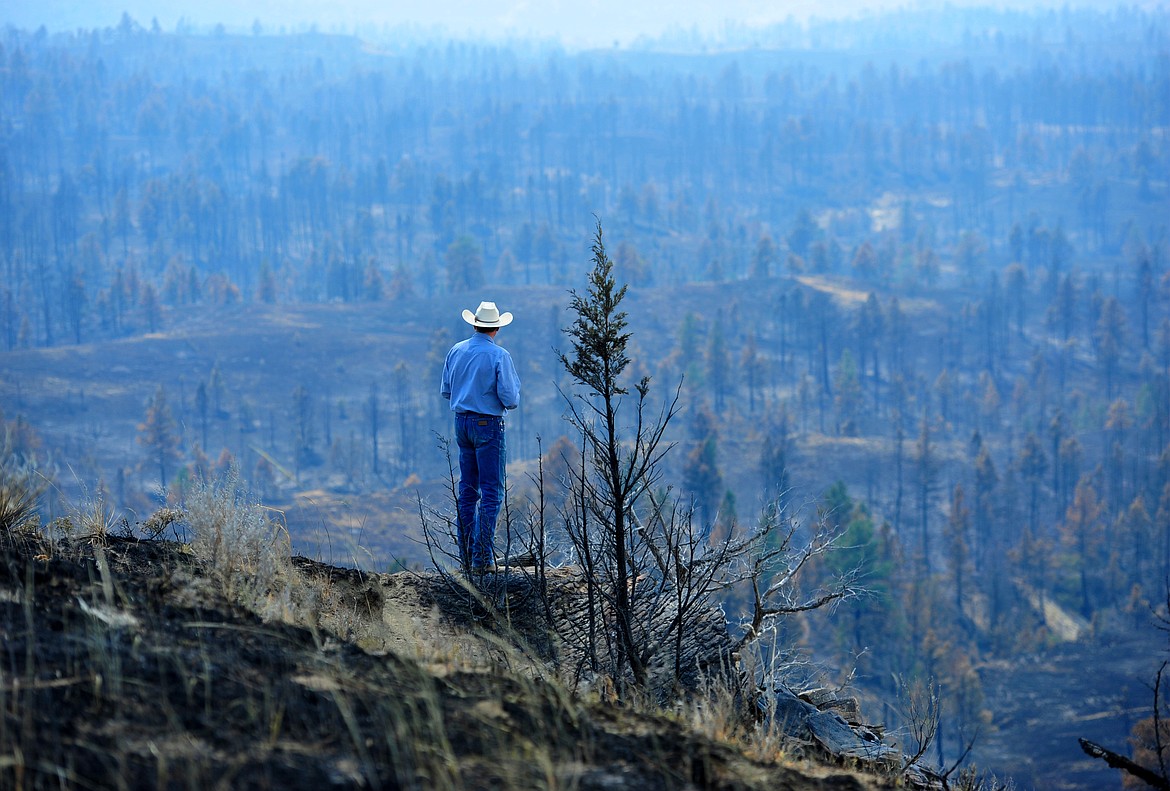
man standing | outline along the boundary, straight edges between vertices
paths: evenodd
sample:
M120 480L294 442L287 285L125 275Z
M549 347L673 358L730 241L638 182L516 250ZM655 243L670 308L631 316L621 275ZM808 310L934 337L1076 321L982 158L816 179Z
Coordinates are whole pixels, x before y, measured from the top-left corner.
M474 312L464 310L461 317L477 330L471 337L454 345L446 356L440 395L450 400L450 408L455 414L455 433L459 451L460 480L458 490L458 537L460 560L464 570L473 573L495 572L494 537L497 518L503 494L505 455L504 412L518 407L520 382L510 354L494 342L498 330L512 322L512 313L500 313L495 303L484 301Z

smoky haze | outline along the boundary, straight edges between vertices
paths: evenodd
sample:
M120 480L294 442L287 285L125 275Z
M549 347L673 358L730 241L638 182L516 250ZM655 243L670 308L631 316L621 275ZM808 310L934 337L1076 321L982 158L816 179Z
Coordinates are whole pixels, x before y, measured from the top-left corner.
M124 13L146 28L156 20L163 30L173 30L179 23L194 29L210 29L221 24L228 30L252 30L256 22L265 33L296 32L314 28L322 32L373 33L404 28L469 37L528 37L558 40L565 45L591 47L634 44L638 39L684 30L702 37L718 37L729 29L752 30L788 20L847 18L906 8L927 9L943 4L850 0L796 0L786 3L734 0L722 2L624 3L617 0L592 0L588 2L513 0L478 2L471 0L441 0L437 2L388 3L358 0L324 3L301 0L236 3L218 0L197 3L105 0L83 3L56 0L40 3L23 0L9 5L0 18L12 26L31 29L44 25L50 32L115 26ZM1107 7L1103 2L1043 3L1030 0L1003 3L948 2L946 7L987 6L1025 10L1056 7ZM1135 4L1154 8L1154 2Z
M1103 789L1117 776L1079 755L1078 736L1122 748L1145 711L1165 640L1148 616L1165 602L1170 557L1170 13L1158 6L1017 11L940 8L824 22L746 2L674 5L669 15L618 3L437 4L410 10L353 4L48 2L4 5L0 33L0 445L35 461L47 481L45 525L96 497L130 533L160 505L234 466L287 527L297 553L382 571L392 563L429 563L419 534L420 504L448 502L450 468L435 440L451 436L451 415L437 391L444 353L469 330L459 312L491 299L517 318L499 337L521 368L522 407L507 419L512 504L519 526L539 494L557 512L581 438L564 422L566 294L585 285L591 235L601 220L618 280L630 284L631 382L650 376L656 400L683 384L662 477L685 513L722 536L779 510L795 519L823 519L844 548L819 574L858 568L872 594L799 631L822 659L884 702L897 699L896 677L941 678L945 726L932 754L949 766L980 731L972 761L1014 776L1019 788ZM564 37L565 47L521 43L522 34Z

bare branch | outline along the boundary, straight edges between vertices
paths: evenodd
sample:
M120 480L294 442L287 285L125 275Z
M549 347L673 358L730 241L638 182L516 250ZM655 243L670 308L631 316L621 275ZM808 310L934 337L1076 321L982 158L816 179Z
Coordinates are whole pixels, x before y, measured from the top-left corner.
M1169 663L1164 660L1156 675L1154 690L1153 712L1155 745L1162 780L1168 780L1165 758L1165 752L1166 746L1163 742L1161 723L1161 710L1160 690L1164 672Z
M960 755L946 771L941 774L945 785L947 780L968 758L981 734L981 728L976 730L975 734L969 739Z
M1078 741L1082 749L1087 755L1104 760L1110 767L1123 770L1146 783L1152 788L1170 791L1170 782L1165 778L1124 756L1081 737Z
M916 764L925 754L936 737L941 717L941 703L937 686L933 679L925 682L917 680L908 685L899 676L898 683L904 696L905 714L911 734L917 746L916 753L905 761L904 768L908 768Z

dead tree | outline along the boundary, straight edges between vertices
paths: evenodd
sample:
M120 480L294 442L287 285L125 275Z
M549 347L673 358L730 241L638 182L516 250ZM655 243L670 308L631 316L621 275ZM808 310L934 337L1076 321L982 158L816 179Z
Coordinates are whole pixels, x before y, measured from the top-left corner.
M774 511L750 530L729 530L718 539L697 517L693 505L673 497L661 483L660 463L673 445L665 440L666 429L677 413L681 385L656 409L651 403L649 378L638 381L632 395L622 376L629 362L626 314L618 309L627 289L615 282L599 222L593 242L593 266L586 295L573 292L571 307L577 317L566 331L574 349L559 359L579 388L566 398L569 421L582 437L581 453L570 473L572 495L562 512L567 534L581 563L588 602L586 622L578 631L590 669L611 676L619 695L627 685L645 689L652 675L667 667L675 684L702 651L684 649L684 643L703 643L704 625L713 623L715 613L726 638L726 623L716 605L719 593L746 583L753 591L752 612L739 643L725 638L719 644L727 655L757 638L778 617L829 605L859 591L850 575L807 598L796 596L796 578L811 560L833 549L829 534L819 529L803 548L794 543L798 525Z
M1082 749L1087 755L1104 760L1110 767L1123 770L1138 779L1148 784L1152 788L1170 791L1170 784L1165 777L1151 770L1146 768L1126 757L1101 746L1084 738L1079 738L1078 741Z
M620 679L628 669L636 686L645 684L646 668L634 632L632 599L636 594L638 565L629 518L640 497L654 481L657 464L670 445L663 442L665 430L676 413L677 397L654 418L648 416L649 377L644 377L635 386L637 396L632 426L622 426L622 401L629 393L622 376L629 363L626 314L618 309L628 287L618 286L612 272L613 263L605 251L602 229L598 221L592 246L593 260L586 294L572 293L571 307L577 318L565 331L572 343L572 352L559 354L561 364L581 389L576 398L568 398L569 420L580 433L587 460L575 477L581 507L575 529L570 526L570 536L583 551L599 545L604 554L591 553L584 566L591 594L603 592L611 607L616 635L614 650L616 677ZM590 522L594 524L594 537L589 537Z

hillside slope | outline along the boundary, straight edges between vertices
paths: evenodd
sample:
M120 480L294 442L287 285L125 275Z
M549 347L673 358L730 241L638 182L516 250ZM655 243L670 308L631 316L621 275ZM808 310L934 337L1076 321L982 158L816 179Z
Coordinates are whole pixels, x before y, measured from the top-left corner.
M506 658L515 654L487 642L475 649L471 633L456 635L437 614L403 596L400 620L389 619L384 643L373 647L369 631L354 635L371 653L322 629L261 620L224 597L213 571L196 560L184 544L103 536L98 540L50 544L34 533L0 534L0 622L6 650L0 672L3 715L0 734L0 785L17 788L78 787L127 788L526 788L627 789L708 788L867 789L895 782L773 754L768 762L750 759L732 740L717 740L686 724L687 719L572 697L559 685ZM352 596L354 572L301 562L306 574L298 595L312 606L301 611L320 623L341 623L337 614L374 606ZM410 577L401 576L389 588L408 586Z

